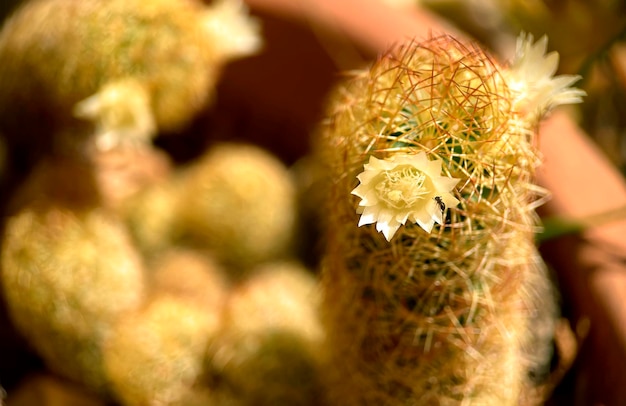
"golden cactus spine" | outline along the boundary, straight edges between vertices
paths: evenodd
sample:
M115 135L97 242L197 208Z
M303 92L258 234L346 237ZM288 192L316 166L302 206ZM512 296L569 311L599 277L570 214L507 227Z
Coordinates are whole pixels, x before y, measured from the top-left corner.
M327 206L325 212L327 244L323 260L324 320L327 328L331 403L338 404L373 404L388 405L427 404L517 404L528 382L527 374L546 360L548 342L529 333L531 319L553 310L543 266L533 243L537 221L534 209L545 194L533 182L534 171L539 162L531 123L515 110L502 68L480 49L443 35L420 44L411 42L383 54L370 69L356 74L340 86L332 96L327 120L321 128L317 152L328 170ZM441 162L441 177L460 179L453 190L458 206L442 208L431 194L424 204L431 216L438 217L435 209L442 209L441 223L428 233L417 224L405 222L388 241L372 224L359 227L358 197L351 194L362 179L357 177L372 157L389 163L399 156L415 156L425 154L429 162ZM550 317L542 317L541 321L550 327Z

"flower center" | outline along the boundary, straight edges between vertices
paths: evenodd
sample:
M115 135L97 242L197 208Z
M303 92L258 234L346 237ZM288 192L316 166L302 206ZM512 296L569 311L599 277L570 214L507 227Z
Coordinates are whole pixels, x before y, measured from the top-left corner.
M380 176L382 177L375 187L377 197L389 207L400 209L412 208L421 202L427 199L432 192L432 182L426 174L412 166L408 165L403 165L390 170L382 172Z

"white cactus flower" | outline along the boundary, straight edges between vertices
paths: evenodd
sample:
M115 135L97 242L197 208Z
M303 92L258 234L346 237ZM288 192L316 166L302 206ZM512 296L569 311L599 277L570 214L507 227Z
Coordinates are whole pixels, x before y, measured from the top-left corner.
M514 108L522 113L531 115L531 119L540 119L548 112L559 105L579 103L586 94L583 90L571 86L580 79L580 75L564 75L554 76L558 68L559 54L555 51L546 54L548 37L544 36L534 43L532 34L521 33L517 40L516 56L508 70L504 72L505 79L509 88L512 92Z
M150 142L157 132L157 127L151 105L151 98L145 86L135 79L131 78L125 78L111 81L104 84L97 93L81 101L74 106L73 112L75 117L92 121L95 126L95 146L101 150L109 150L121 146L141 146Z
M430 161L424 152L416 154L399 154L383 160L371 156L368 163L364 165L364 171L357 176L360 183L351 193L361 198L356 212L361 214L358 226L376 223L376 229L383 234L389 242L400 226L409 221L417 224L430 234L435 222L443 225L445 210L450 207L455 207L459 202L451 192L460 179L441 176L442 160L436 160Z
M263 42L260 32L260 22L255 18L250 16L246 4L241 0L217 0L212 3L212 7L205 12L204 19L205 28L207 33L213 40L214 53L223 59L244 57L256 53L262 48Z

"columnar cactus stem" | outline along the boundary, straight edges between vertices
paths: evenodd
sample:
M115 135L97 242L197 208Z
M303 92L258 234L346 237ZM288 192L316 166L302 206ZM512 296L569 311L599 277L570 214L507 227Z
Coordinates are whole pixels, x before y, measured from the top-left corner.
M323 262L323 284L325 292L325 320L328 336L332 404L418 405L429 404L518 404L532 373L536 374L549 357L549 339L553 307L548 280L533 241L538 223L534 210L548 194L533 182L534 172L540 161L533 136L538 120L551 106L580 100L581 91L567 87L576 78L552 80L554 57L546 58L532 46L534 62L545 67L549 77L511 90L509 77L524 78L524 71L508 71L477 47L443 36L420 43L408 43L383 54L369 70L357 73L338 88L331 101L328 117L320 132L318 156L328 168L326 251ZM519 89L532 94L534 105L521 107ZM548 328L547 338L530 331L540 325ZM517 65L532 66L533 61Z

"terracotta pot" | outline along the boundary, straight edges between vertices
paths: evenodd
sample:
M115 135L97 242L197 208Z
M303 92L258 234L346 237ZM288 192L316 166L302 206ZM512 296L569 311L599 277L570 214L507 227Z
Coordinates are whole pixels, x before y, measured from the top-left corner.
M545 259L554 266L563 298L564 309L581 336L586 336L574 370L568 380L564 382L558 394L573 399L566 404L592 404L621 405L626 404L626 309L624 302L626 295L626 221L623 216L608 223L599 222L580 234L565 237L544 243L542 253ZM580 218L621 208L626 204L626 186L622 177L584 133L565 114L556 114L544 124L541 130L541 145L545 158L545 164L540 173L540 182L553 192L553 198L542 210L544 215Z

